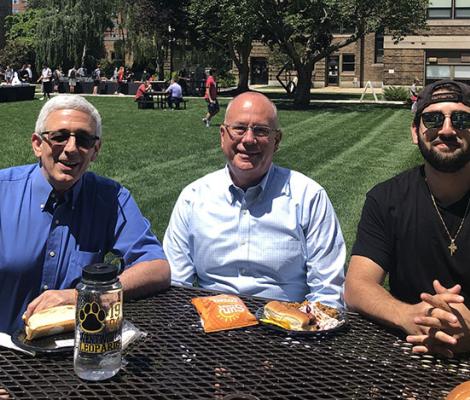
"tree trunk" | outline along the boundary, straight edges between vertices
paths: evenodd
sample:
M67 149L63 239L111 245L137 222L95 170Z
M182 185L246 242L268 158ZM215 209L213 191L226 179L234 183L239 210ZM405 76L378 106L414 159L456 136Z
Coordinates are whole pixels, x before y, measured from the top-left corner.
M245 59L239 66L238 64L239 78L237 88L237 92L241 92L239 93L245 92L249 90L248 82L249 78L249 72L248 59Z
M312 86L311 82L314 64L312 63L308 63L306 64L300 64L296 65L297 76L298 78L297 86L295 91L294 106L296 108L304 108L308 107L310 99L310 90Z
M83 46L83 48L81 60L81 65L79 66L84 66L85 64L85 60L87 48L86 42Z

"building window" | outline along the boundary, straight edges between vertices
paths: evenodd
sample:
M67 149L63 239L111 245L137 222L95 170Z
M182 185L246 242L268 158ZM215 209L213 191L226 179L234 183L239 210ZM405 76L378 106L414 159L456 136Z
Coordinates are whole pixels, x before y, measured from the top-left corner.
M342 57L342 71L345 72L354 72L355 70L355 55L353 54L343 54Z
M427 11L427 18L432 19L470 18L470 0L430 0Z
M455 18L470 18L470 0L455 0Z
M374 63L383 63L384 51L384 33L383 29L375 33L375 38L374 59Z

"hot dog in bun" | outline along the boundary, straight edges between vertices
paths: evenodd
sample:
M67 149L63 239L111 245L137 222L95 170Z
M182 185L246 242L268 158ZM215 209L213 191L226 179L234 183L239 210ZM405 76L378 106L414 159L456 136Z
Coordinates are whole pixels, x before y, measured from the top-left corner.
M308 314L300 311L297 303L289 303L277 301L270 301L264 307L264 313L265 317L275 322L286 329L293 330L308 330L310 321Z
M27 321L23 318L25 321L26 340L30 340L41 337L75 330L75 305L64 305L62 306L58 306L42 310L31 315Z

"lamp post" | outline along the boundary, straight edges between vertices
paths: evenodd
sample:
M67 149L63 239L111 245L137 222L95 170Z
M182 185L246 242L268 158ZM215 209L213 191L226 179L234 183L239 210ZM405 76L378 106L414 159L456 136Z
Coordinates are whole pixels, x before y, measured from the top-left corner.
M173 29L170 24L168 27L169 37L169 43L170 69L170 76L172 75L173 71L173 41L174 43L173 35L174 29Z

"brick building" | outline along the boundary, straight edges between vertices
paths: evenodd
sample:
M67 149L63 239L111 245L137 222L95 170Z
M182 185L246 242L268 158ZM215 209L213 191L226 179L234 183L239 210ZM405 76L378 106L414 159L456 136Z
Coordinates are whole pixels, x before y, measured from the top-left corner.
M337 86L344 87L363 87L369 80L374 86L387 85L410 85L414 78L418 78L421 82L427 83L444 78L451 78L470 82L470 0L431 0L427 12L428 29L417 35L408 36L396 45L391 37L381 32L368 35L364 38L341 49L315 65L312 81L313 87ZM276 76L283 66L269 50L260 43L255 43L250 60L251 73L250 84L278 84ZM294 79L295 71L284 70L279 77L285 83ZM342 35L338 34L334 38L339 41Z

